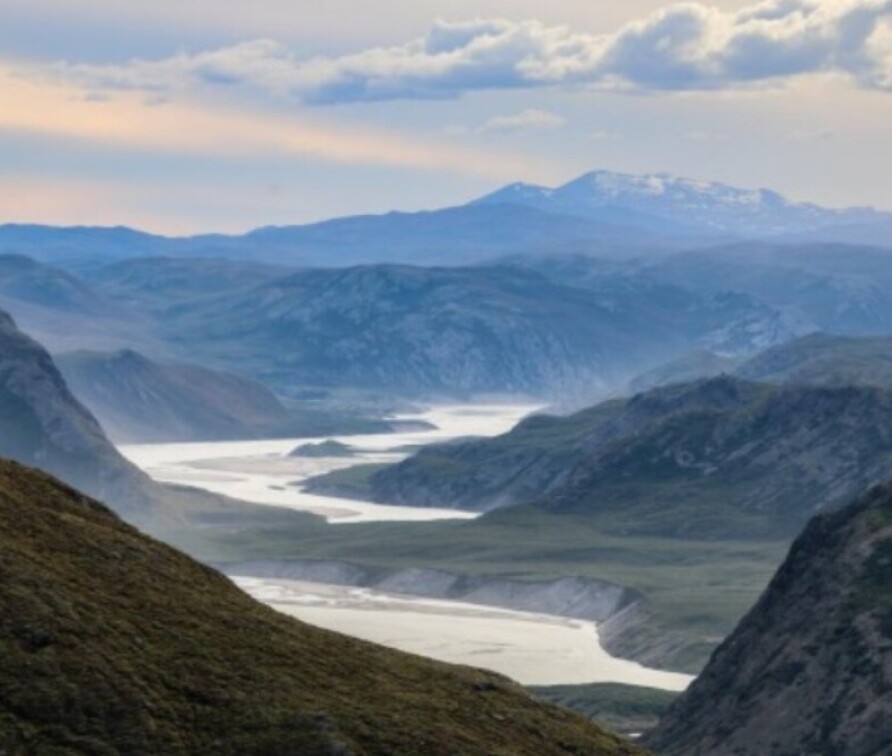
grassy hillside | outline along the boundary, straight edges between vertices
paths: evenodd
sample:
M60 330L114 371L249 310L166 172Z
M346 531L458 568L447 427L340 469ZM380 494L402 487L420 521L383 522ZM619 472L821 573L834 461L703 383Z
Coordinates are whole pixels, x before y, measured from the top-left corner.
M632 734L640 734L654 727L679 694L667 691L617 684L601 684L550 686L528 688L537 698L579 711L589 718L615 731Z
M9 462L0 462L0 633L0 751L12 753L72 754L296 754L633 754L634 749L569 712L533 702L521 689L498 676L423 660L306 626L256 603L219 574L127 526L99 504L37 472Z

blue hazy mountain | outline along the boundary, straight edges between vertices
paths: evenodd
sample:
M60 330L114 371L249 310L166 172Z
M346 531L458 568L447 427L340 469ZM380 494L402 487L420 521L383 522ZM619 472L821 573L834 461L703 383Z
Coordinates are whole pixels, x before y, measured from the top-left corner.
M102 264L148 257L213 257L305 267L333 266L380 262L428 265L458 265L485 261L508 253L545 251L588 250L606 254L636 255L654 249L676 249L686 246L685 237L664 238L642 223L635 226L545 212L530 208L508 205L468 206L425 212L359 216L336 219L314 224L260 228L240 236L210 235L176 238L145 234L128 229L76 228L8 225L0 227L0 254L20 254L77 271L94 268Z
M423 212L400 212L339 218L318 223L260 228L241 235L210 234L176 238L153 235L126 228L61 228L33 225L0 225L0 254L21 254L77 271L105 263L144 257L214 257L301 266L341 266L384 262L424 265L458 265L478 263L508 254L580 252L605 257L631 257L743 239L775 237L813 241L832 240L886 244L892 216L868 208L832 209L791 201L773 191L745 189L658 174L634 176L597 170L555 189L528 184L513 184L466 205Z
M631 175L606 171L595 171L557 188L520 183L510 185L478 200L475 205L511 205L528 207L536 210L649 229L666 234L731 236L748 238L810 233L818 237L824 229L871 226L892 220L889 215L867 208L829 209L808 203L796 203L768 189L743 189L716 182L697 181L664 174Z
M165 338L210 364L250 373L273 387L294 384L361 387L400 392L450 395L501 392L548 396L591 398L641 366L701 346L746 353L787 340L794 334L774 310L758 305L745 295L691 295L682 288L631 278L605 283L599 293L549 281L539 274L510 267L437 268L379 265L304 271L229 295L179 304L166 312L162 325Z

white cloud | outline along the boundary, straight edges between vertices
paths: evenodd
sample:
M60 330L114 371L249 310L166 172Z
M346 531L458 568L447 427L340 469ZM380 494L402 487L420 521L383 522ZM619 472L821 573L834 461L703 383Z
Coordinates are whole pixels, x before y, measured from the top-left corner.
M695 3L676 4L606 35L577 33L565 26L550 26L536 21L480 20L458 23L436 22L427 36L398 46L374 48L350 55L303 59L286 46L270 40L256 40L213 51L179 55L159 61L135 60L123 65L58 64L54 73L95 91L138 89L158 94L197 89L245 86L315 104L408 99L445 99L476 90L532 88L562 85L625 91L681 91L721 89L770 84L806 74L834 73L848 76L864 87L892 91L892 0L769 0L733 12Z
M565 125L566 119L559 115L548 111L537 109L528 109L515 114L498 116L489 119L475 130L479 133L486 134L492 133L503 134L552 130L558 129Z

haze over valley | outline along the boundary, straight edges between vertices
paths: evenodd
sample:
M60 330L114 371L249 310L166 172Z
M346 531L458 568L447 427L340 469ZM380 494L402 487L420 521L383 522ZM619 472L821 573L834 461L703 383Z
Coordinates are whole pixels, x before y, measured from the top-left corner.
M311 8L272 0L238 3L11 0L0 14L0 519L0 754L600 755L733 756L880 756L892 752L892 214L889 202L892 8L879 0L588 3L385 1L373 11L353 0Z

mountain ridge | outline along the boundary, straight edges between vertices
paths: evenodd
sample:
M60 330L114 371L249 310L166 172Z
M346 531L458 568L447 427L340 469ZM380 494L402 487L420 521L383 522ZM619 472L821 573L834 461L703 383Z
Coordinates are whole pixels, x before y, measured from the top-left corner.
M816 511L841 504L846 498L892 474L892 392L874 388L777 387L727 376L661 388L624 400L612 400L567 417L533 416L502 437L430 446L401 463L374 472L351 494L380 502L420 506L454 507L483 511L528 504L549 512L592 518L608 532L656 536L721 538L768 538L783 532L792 537ZM338 472L310 482L310 490L349 493L338 489Z
M663 222L662 233L681 232L721 236L765 237L818 231L826 227L864 225L892 220L889 214L865 207L830 209L811 203L794 203L777 192L765 189L743 189L719 182L688 179L665 173L631 174L596 169L556 188L518 183L512 184L477 200L473 204L519 204L539 210L586 217L636 217L645 224L648 218Z
M646 744L665 756L705 754L712 756L756 756L790 754L865 756L887 753L892 737L892 574L892 484L885 483L872 490L841 511L816 517L799 537L762 597L713 655L704 672L670 708L655 731L646 736Z
M871 208L826 208L815 204L793 202L768 189L742 189L722 183L679 178L662 173L636 175L600 170L585 174L555 189L517 182L464 204L431 210L346 216L308 223L258 227L241 234L206 233L182 237L157 235L126 227L60 227L25 224L0 224L0 253L24 254L71 269L91 268L99 264L148 256L217 257L296 265L347 265L374 262L433 264L469 264L520 252L555 252L578 251L629 258L660 251L673 251L747 238L874 241L889 247L887 230L892 222L892 214Z

